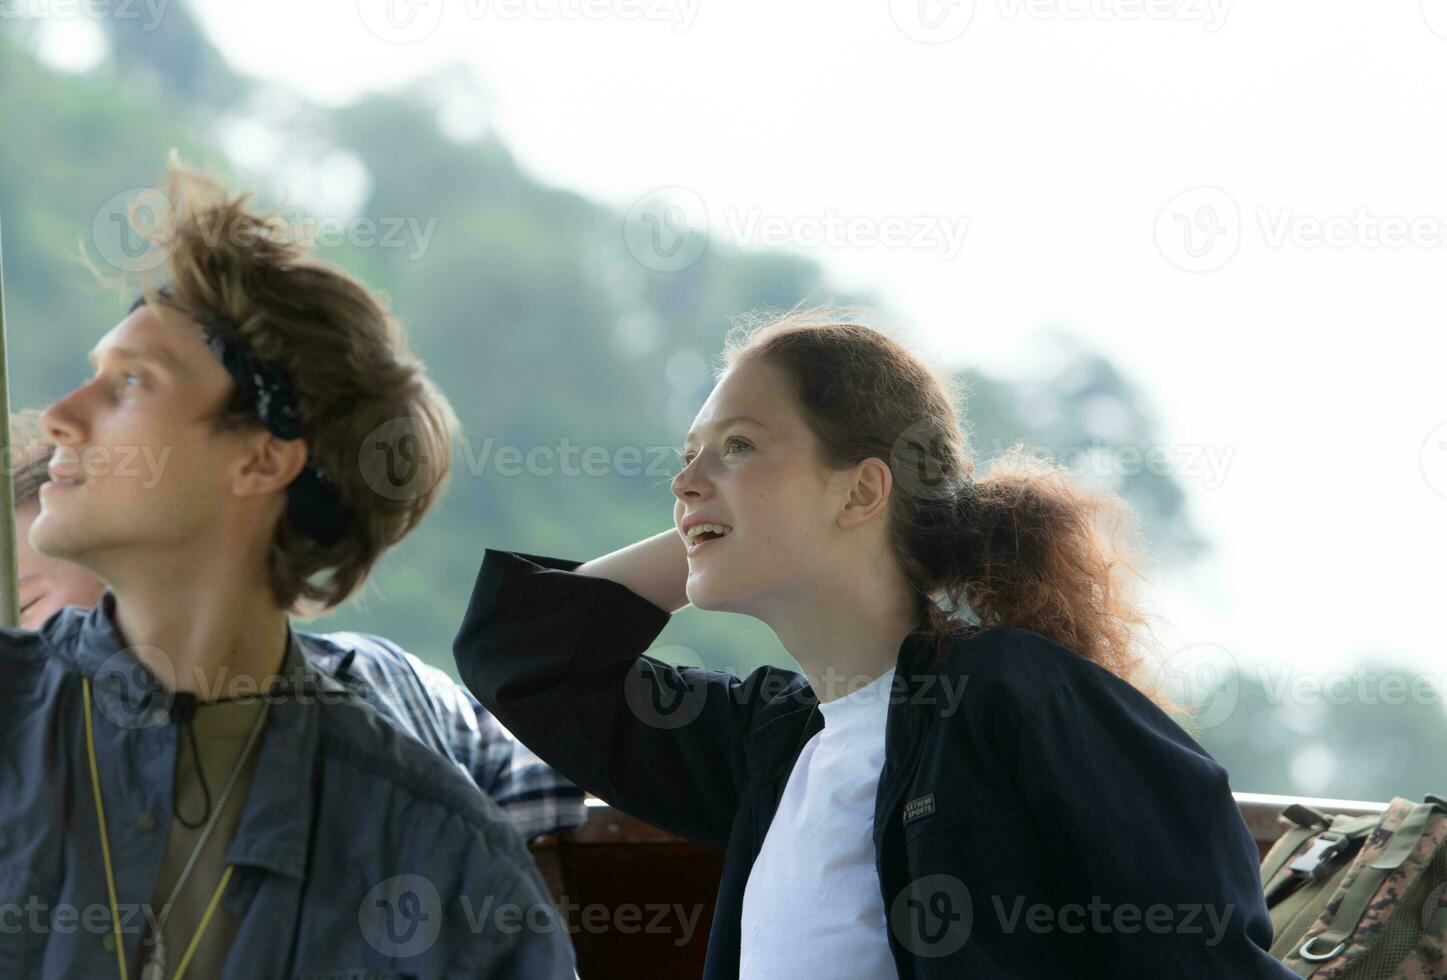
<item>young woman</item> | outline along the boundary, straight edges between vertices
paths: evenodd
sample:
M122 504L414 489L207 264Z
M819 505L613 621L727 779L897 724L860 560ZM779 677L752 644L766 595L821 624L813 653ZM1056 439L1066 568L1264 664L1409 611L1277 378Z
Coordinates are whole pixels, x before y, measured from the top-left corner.
M1129 515L1122 500L1084 494L1065 473L1014 451L976 481L950 388L894 339L823 312L790 314L731 335L716 386L689 431L674 489L676 527L588 563L488 549L454 650L463 680L518 737L565 775L636 818L727 851L704 972L707 978L1043 977L1251 978L1292 976L1267 953L1272 933L1260 890L1256 849L1233 801L1225 772L1164 710L1141 679L1140 613L1130 600L1110 519ZM675 610L687 605L746 614L767 622L804 673L765 666L741 680L720 672L668 665L644 654Z

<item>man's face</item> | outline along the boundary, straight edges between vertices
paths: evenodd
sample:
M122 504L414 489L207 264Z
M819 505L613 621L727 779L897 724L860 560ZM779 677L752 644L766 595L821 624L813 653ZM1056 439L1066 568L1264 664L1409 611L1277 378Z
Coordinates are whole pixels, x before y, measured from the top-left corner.
M29 529L29 544L42 555L76 562L112 583L138 562L196 560L196 553L216 541L218 515L227 502L231 473L241 455L240 441L215 434L209 420L229 396L233 381L209 350L199 330L185 316L171 309L141 306L109 331L91 352L95 377L49 406L41 416L42 435L57 446L49 468L53 479L40 488L40 509Z
M18 507L15 512L20 620L21 629L36 630L53 614L67 605L91 606L98 602L105 589L105 583L76 564L37 552L31 545L28 536L30 527L40 510L39 503Z

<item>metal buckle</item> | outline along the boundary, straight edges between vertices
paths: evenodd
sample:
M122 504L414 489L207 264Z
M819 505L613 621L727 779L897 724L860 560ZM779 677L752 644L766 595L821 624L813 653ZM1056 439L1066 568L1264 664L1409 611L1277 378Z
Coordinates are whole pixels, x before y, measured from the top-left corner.
M1313 943L1322 938L1321 936L1316 936L1304 942L1298 951L1298 955L1307 960L1315 962L1319 962L1332 959L1339 955L1346 947L1345 941L1340 942L1327 953L1313 953L1308 949Z

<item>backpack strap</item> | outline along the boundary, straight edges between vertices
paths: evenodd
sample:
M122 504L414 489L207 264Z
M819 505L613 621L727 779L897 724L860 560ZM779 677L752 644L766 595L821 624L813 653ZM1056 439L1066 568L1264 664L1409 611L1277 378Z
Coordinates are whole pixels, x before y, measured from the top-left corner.
M1429 797L1422 803L1416 804L1392 834L1381 854L1361 871L1342 899L1327 929L1304 942L1295 953L1301 960L1293 968L1299 976L1310 977L1321 964L1337 957L1346 949L1347 941L1356 929L1382 882L1410 856L1425 833L1434 814L1447 810L1441 798Z
M1380 815L1347 816L1338 814L1328 822L1327 815L1304 805L1294 804L1283 811L1282 816L1297 825L1287 830L1263 863L1261 873L1267 907L1273 907L1305 884L1313 881L1341 859L1353 856L1361 843L1380 822ZM1309 848L1299 856L1295 856L1300 844L1312 838ZM1289 860L1289 873L1278 876Z

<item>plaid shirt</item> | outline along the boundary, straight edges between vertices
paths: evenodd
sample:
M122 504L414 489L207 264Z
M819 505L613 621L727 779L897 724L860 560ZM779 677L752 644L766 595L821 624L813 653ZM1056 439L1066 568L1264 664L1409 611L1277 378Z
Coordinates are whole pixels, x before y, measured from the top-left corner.
M508 732L467 689L382 636L347 631L319 634L296 630L304 639L308 659L366 700L387 719L427 747L456 763L504 812L525 841L581 825L587 820L583 791L548 766Z

